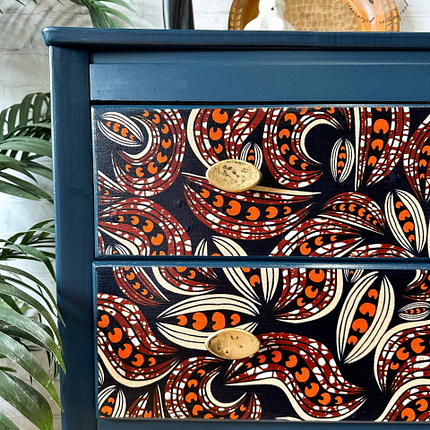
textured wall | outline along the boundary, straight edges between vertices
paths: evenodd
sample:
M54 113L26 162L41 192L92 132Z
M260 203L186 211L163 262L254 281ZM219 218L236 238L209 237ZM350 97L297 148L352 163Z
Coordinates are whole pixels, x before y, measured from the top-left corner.
M0 16L0 111L13 103L18 103L28 92L49 91L48 50L41 39L40 30L46 26L65 26L88 27L91 23L85 9L65 0L60 3L55 0L38 0L38 5L27 0L28 5L24 7L14 0L3 0L0 4L4 14ZM52 216L52 206L45 202L34 202L6 196L0 194L0 203L2 210L0 220L0 237L4 238L17 231L24 230L38 221ZM195 22L197 29L226 29L231 0L194 0ZM428 31L430 27L430 0L396 0L401 16L401 31ZM133 0L133 6L137 13L131 17L137 28L162 28L162 0ZM49 282L49 279L41 269L30 268L36 275ZM21 418L19 424L20 429L25 430L35 429ZM48 180L42 184L48 189L52 188ZM59 429L59 420L57 415L57 425ZM0 408L5 407L0 403Z

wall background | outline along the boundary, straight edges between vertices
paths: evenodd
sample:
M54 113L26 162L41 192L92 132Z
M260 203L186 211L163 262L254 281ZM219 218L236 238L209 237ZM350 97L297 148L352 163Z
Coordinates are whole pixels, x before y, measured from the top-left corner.
M38 0L38 5L27 0L25 8L14 0L0 0L0 9L4 11L0 18L0 111L15 103L19 103L26 94L33 92L49 92L49 71L48 50L41 39L40 30L46 26L60 26L91 27L91 22L85 9L65 0L61 3L55 0ZM52 205L47 202L33 202L0 194L0 205L2 209L0 217L0 238L6 238L18 231L24 230L39 221L52 217L53 210ZM228 15L232 0L194 0L195 29L212 29L223 30L227 29ZM400 31L430 31L430 0L396 0L398 9L401 14ZM163 29L162 8L162 0L132 0L136 15L129 15L137 28ZM55 288L48 276L38 266L30 267L26 264L25 268ZM17 424L23 430L35 430L34 426L27 422L25 418L19 416ZM18 416L17 412L0 401L0 410L9 411L10 415ZM56 430L60 428L59 412L55 416ZM49 190L51 186L50 181L43 181L42 186Z

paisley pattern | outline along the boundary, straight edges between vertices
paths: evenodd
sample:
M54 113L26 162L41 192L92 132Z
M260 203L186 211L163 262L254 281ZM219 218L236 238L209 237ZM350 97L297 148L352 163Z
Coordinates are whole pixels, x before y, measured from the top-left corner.
M336 420L343 419L353 414L366 400L364 390L348 382L344 379L328 349L318 341L302 336L283 333L270 333L269 335L260 335L261 345L260 351L252 357L235 361L230 368L227 380L227 384L252 385L272 385L281 389L291 401L293 407L299 416L305 420L319 419Z
M142 419L147 418L272 420L337 421L399 421L428 420L430 368L430 302L424 294L420 301L404 293L427 285L428 271L287 267L280 265L249 267L230 265L219 267L166 267L132 264L128 267L104 265L96 267L97 299L97 343L98 347L99 413L102 418ZM256 354L242 359L230 360L215 357L205 347L205 340L214 333L225 328L241 328L257 336L261 346ZM201 242L198 256L206 257L216 253L224 257L247 257L246 251L231 239L215 236L211 242ZM189 284L184 288L163 273L178 274L200 280L200 285Z
M137 107L93 108L97 201L97 256L112 260L95 268L97 291L95 322L98 359L98 411L102 419L175 419L337 421L430 421L430 271L428 266L392 269L374 263L371 270L364 259L428 259L430 251L430 109L419 107L346 106L334 107L274 107L153 108ZM206 169L225 159L239 159L255 165L262 173L262 182L246 191L230 192L217 188L206 179ZM225 327L246 330L258 338L261 346L256 354L235 361L215 357L205 348L206 339ZM182 257L165 265L166 257ZM346 265L335 259L348 257ZM192 256L200 261L189 265Z
M215 378L219 376L221 367L222 361L211 357L193 357L183 362L171 375L166 384L166 390L169 394L166 399L166 404L170 417L174 418L233 419L260 419L262 411L258 397L254 394L245 395L232 402L222 402L215 397L212 390L212 384Z
M123 254L144 256L197 255L201 241L216 236L247 242L240 244L249 256L267 256L381 258L429 257L430 187L430 147L427 142L430 135L429 108L407 107L261 107L173 109L144 108L136 106L113 109L94 107L95 160L98 174L97 191L99 255L106 255L114 247L122 246ZM224 191L210 184L205 177L208 168L224 159L239 159L253 164L262 171L262 182L249 190L235 193Z

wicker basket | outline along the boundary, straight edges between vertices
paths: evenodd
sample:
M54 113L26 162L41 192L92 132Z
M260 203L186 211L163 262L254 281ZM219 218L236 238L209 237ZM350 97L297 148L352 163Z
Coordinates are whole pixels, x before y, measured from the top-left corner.
M297 31L389 31L394 32L399 30L399 14L394 0L373 0L373 4L366 0L285 0L285 19L292 24ZM233 0L230 11L228 29L233 30L242 30L247 23L258 16L258 8L259 0Z

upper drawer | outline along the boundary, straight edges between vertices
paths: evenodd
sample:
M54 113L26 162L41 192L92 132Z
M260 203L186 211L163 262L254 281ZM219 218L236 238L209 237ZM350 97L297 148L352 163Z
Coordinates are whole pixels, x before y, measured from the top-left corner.
M245 50L234 43L230 47L224 46L218 50L199 41L200 47L194 46L192 50L147 49L129 52L123 49L119 52L103 51L92 53L90 69L90 100L106 102L146 101L168 103L177 101L198 103L249 102L260 103L293 101L297 103L323 101L349 102L353 101L406 103L429 102L429 94L421 89L428 87L428 69L430 62L430 53L423 50L387 50L371 48L358 49L359 42L356 38L348 50L326 46L322 49L310 49L310 45L315 48L315 41L310 41L315 35L302 33L300 44L291 50L280 44L274 48L273 41L283 32L279 32L277 36L269 35L271 47L267 49ZM252 37L253 43L261 43L262 33ZM213 38L220 41L225 36L216 31ZM326 36L336 44L336 37L332 33ZM395 46L411 40L404 36ZM345 33L337 38L345 43ZM376 45L380 49L382 45L380 38ZM360 42L365 40L360 34ZM286 38L296 37L290 34Z
M142 106L93 107L93 125L97 190L99 255L137 255L141 256L190 255L313 257L427 257L430 186L429 166L430 108L344 106L319 108L273 107L149 108ZM205 176L209 167L223 159L241 159L258 167L262 174L261 184L249 190L240 192L224 191L209 183Z

